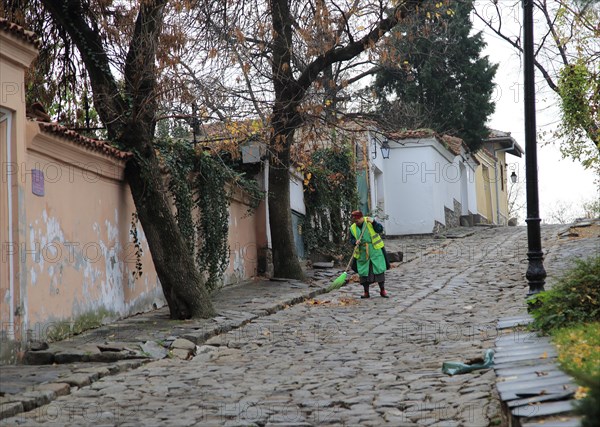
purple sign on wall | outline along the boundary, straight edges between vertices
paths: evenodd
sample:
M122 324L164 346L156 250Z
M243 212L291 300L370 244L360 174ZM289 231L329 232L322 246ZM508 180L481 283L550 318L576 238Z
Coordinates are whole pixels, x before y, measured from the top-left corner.
M32 169L32 194L39 196L45 196L44 185L44 175L42 170L36 169Z

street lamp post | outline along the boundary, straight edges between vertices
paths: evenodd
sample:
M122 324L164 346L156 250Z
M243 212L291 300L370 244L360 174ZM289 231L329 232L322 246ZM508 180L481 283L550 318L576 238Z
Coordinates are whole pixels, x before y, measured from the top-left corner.
M535 91L533 21L533 0L522 0L524 12L523 50L524 54L524 104L526 172L527 226L528 248L527 254L529 263L526 275L529 285L528 298L544 290L544 286L546 274L543 263L543 255L541 241L538 188L536 126Z

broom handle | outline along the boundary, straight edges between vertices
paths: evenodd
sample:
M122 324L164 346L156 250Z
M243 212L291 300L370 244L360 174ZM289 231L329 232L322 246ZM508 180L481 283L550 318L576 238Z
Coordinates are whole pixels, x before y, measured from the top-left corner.
M367 227L366 225L362 230L358 240L357 241L355 245L355 249L358 246ZM343 271L345 271L349 270L354 257L353 254L349 261L345 270Z

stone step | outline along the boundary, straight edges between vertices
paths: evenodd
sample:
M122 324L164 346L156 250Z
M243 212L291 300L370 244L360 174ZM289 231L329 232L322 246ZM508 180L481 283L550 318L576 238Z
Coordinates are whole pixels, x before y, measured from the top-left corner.
M574 396L574 392L570 391L562 393L557 393L544 395L527 398L514 400L507 402L508 408L515 408L521 406L550 401L556 401L569 400Z
M525 375L537 372L550 372L557 371L562 372L555 363L549 361L543 364L536 363L532 364L528 364L524 366L511 366L499 367L498 365L494 365L494 369L498 377L509 377L517 375Z
M570 414L575 408L576 403L573 399L569 401L566 401L543 403L536 405L521 406L513 409L511 413L515 416L520 418L529 419L559 414ZM546 426L545 422L543 426Z

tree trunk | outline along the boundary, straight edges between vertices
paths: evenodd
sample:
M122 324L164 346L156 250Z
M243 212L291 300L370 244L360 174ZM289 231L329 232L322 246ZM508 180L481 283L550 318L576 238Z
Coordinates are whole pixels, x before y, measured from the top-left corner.
M291 165L290 152L295 130L300 123L297 108L304 95L304 91L300 88L294 78L290 65L293 46L292 35L292 19L288 0L270 0L272 22L274 35L272 61L273 83L275 95L275 102L271 116L272 130L269 143L272 154L269 173L269 217L272 240L274 276L304 280L304 274L299 262L293 237L290 203L290 179L289 170Z
M185 243L178 226L173 216L163 183L157 159L153 156L142 160L135 159L128 162L125 172L137 210L138 216L148 243L154 265L170 310L171 319L185 319L193 317L209 318L215 315L208 293L194 263L192 254Z
M290 146L293 139L293 131L281 138L286 141L283 148L277 154L277 158L272 160L269 172L269 218L272 240L274 276L301 280L305 278L304 274L300 265L293 236L290 202L290 175L289 170L290 160ZM277 137L271 136L273 141ZM271 145L276 145L272 140Z

